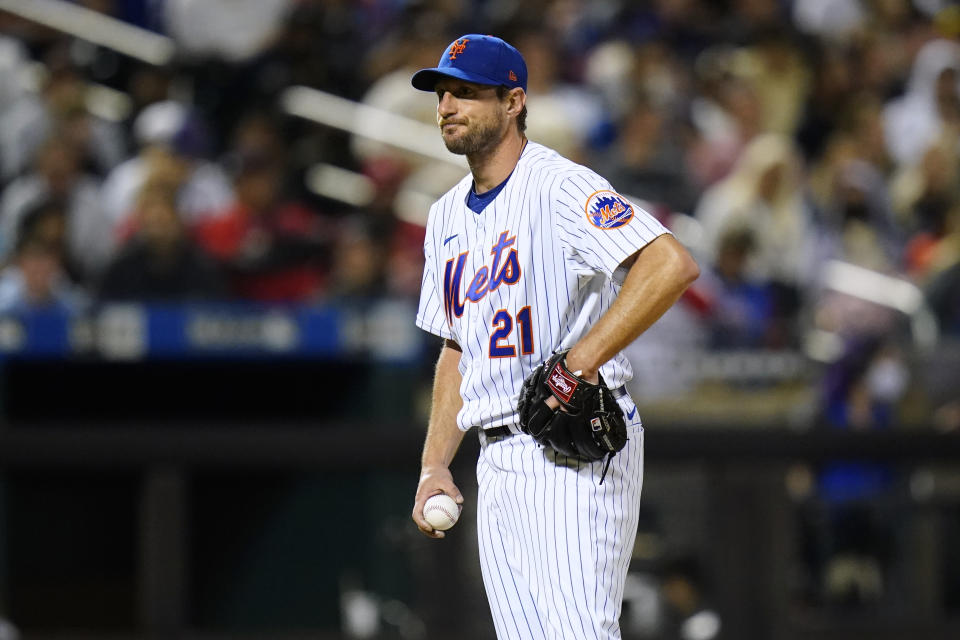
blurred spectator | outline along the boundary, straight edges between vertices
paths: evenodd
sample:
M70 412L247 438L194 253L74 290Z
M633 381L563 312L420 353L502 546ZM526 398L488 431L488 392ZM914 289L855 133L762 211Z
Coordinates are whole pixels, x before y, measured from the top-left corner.
M818 71L812 75L811 85L797 131L797 140L807 159L811 161L820 157L837 124L838 115L844 111L852 95L854 84L854 70L845 49L840 46L827 46L814 47L810 66ZM798 3L794 6L801 6L806 3Z
M838 132L832 137L822 158L811 173L811 197L817 208L816 253L820 262L830 259L838 259L871 269L885 272L894 269L899 262L903 244L902 236L894 224L887 184L882 174L871 164L863 159L853 136Z
M562 77L561 54L553 37L546 30L524 31L513 43L525 58L528 70L527 107L538 115L528 121L528 138L552 147L562 154L573 159L582 158L585 147L607 121L608 116L601 101L581 85L568 82Z
M122 129L116 124L88 113L86 103L87 85L82 74L71 61L64 45L58 44L47 56L39 94L25 92L4 112L0 124L0 174L4 180L10 180L30 167L38 150L52 135L77 148L84 168L102 176L122 161L126 151L126 140Z
M809 89L811 74L806 62L790 31L782 27L768 27L754 36L754 43L737 51L732 59L732 70L735 75L748 81L757 93L761 110L761 131L792 135L797 128Z
M801 179L802 161L798 151L789 138L775 134L763 134L752 140L743 152L732 172L705 192L697 206L696 216L703 228L707 263L715 264L718 259L721 240L730 229L748 229L755 239L756 250L749 254L744 270L747 280L768 284L772 289L774 327L783 332L768 336L767 347L783 347L796 345L799 313L804 291L812 281L816 255L813 251L811 215Z
M782 3L777 0L732 0L727 18L732 28L732 36L741 40L786 22L786 17L783 11L784 7Z
M0 34L0 123L3 123L3 115L9 107L21 98L25 89L23 77L27 70L28 53L23 44L16 39Z
M624 40L614 39L599 44L588 51L583 64L582 81L587 84L588 89L598 92L612 119L620 120L629 113L639 95L678 120L686 112L690 98L691 71L681 58L678 51L661 36L633 45Z
M774 293L769 282L752 280L747 277L746 266L751 256L757 249L753 234L749 229L732 227L726 230L720 239L715 261L710 269L704 269L697 289L706 294L709 301L708 318L710 333L710 347L717 349L731 349L762 348L770 345L771 335L782 335L783 331L774 331Z
M625 116L613 146L598 156L590 165L604 176L621 192L661 205L665 205L673 211L692 212L696 197L695 188L691 183L679 134L669 112L647 100L640 98Z
M883 102L903 93L906 80L910 72L910 68L915 52L930 38L930 34L920 25L913 25L908 0L894 0L875 3L876 12L872 16L867 28L861 31L854 40L846 43L849 63L852 69L855 91L872 97ZM899 15L896 9L888 13L883 12L882 7L898 7L905 10L904 15Z
M876 95L866 92L854 96L839 117L839 130L849 135L855 147L857 157L866 163L883 178L888 177L893 167L893 162L886 148L883 124L883 109L882 104ZM884 191L889 190L885 186Z
M163 102L174 92L174 84L178 77L176 70L172 66L160 67L149 65L139 65L132 70L124 88L132 101L129 127L143 111L152 104Z
M801 181L802 161L790 138L775 134L764 134L752 140L743 152L731 174L706 191L698 204L695 215L703 226L710 263L715 262L721 239L729 228L749 228L756 241L756 251L748 262L746 271L750 277L796 287L809 279L811 253L808 244L811 218Z
M937 261L944 261L937 254L942 242L951 232L951 211L960 205L960 161L955 148L945 140L929 147L918 164L901 170L893 179L891 187L901 226L911 234L904 256L904 264L908 273L918 280L925 279Z
M627 90L641 93L660 109L678 114L686 111L690 97L690 71L686 68L676 52L672 50L662 40L655 40L643 44L635 48L633 56L634 62L631 69L631 76L626 78ZM617 114L624 113L618 110Z
M133 235L107 268L100 284L98 298L108 300L175 301L211 299L221 297L224 292L223 282L213 261L199 250L187 234L176 207L175 192L163 184L147 184L141 192L134 217L135 231Z
M362 73L358 73L359 64L375 46L375 42L389 40L390 32L369 34L376 37L364 37L366 29L376 24L376 20L367 21L366 12L375 12L379 9L388 14L397 10L398 5L379 2L373 3L359 3L342 0L299 0L294 3L271 54L276 64L270 67L274 74L281 73L286 79L285 85L304 85L328 91L353 99L358 99L369 82ZM389 24L394 28L400 23Z
M161 172L178 185L177 196L178 208L187 224L192 224L223 209L234 198L228 177L220 166L203 158L209 151L209 137L203 120L188 107L175 101L164 101L149 106L140 113L134 124L134 133L141 150L137 154L114 169L104 183L101 197L104 209L114 234L121 234L133 211L137 195L151 173Z
M928 303L938 321L941 332L947 336L960 337L960 198L953 202L945 216L945 220L943 234L938 237L931 237L929 246L922 252L925 268L923 282ZM915 238L912 244L919 250L921 243L920 238Z
M955 231L952 238L953 249L955 257L954 261L938 272L930 280L926 288L926 295L929 306L937 319L940 331L945 335L954 338L960 338L960 258L956 257L959 248L958 235Z
M633 107L638 89L634 80L636 75L637 57L634 47L624 39L612 39L599 44L588 52L584 64L583 79L592 90L596 91L609 111L612 119L619 120ZM654 83L660 79L655 77Z
M813 567L822 599L828 604L846 607L857 607L876 603L886 594L895 528L887 514L884 501L895 488L895 470L886 464L874 462L828 461L822 465L817 474L817 496L823 512L823 520L810 529ZM890 428L895 423L897 405L909 383L909 372L899 350L882 339L869 337L849 341L845 354L828 369L823 388L823 419L829 428L853 431L863 431Z
M381 238L377 238L371 225L355 218L347 222L342 228L334 251L329 290L331 297L339 299L369 300L386 295L386 253Z
M398 216L395 205L399 191L407 177L406 167L386 158L365 165L364 173L373 183L375 190L374 199L356 215L361 218L360 226L367 227L385 254L385 286L388 295L416 299L420 293L423 267L423 244L426 230L422 225Z
M298 2L291 0L167 0L163 6L164 18L168 32L181 47L182 55L178 58L185 72L181 74L181 86L188 82L190 99L196 110L207 115L211 150L218 154L224 149L226 136L234 129L245 110L275 104L278 92L292 84L289 67L278 57L275 48L286 46L283 41L286 19ZM322 42L327 36L317 38L318 30L311 35ZM314 64L323 65L321 61L314 59Z
M681 58L688 62L721 38L726 39L731 33L722 21L729 9L709 0L658 0L648 3L622 3L608 28L612 32L633 42L639 42L654 38L660 39Z
M798 2L794 2L792 8L792 15L793 21L800 30L836 42L847 41L862 28L866 20L866 12L861 0L805 0Z
M857 431L888 428L895 422L897 404L906 390L909 380L909 373L900 350L879 337L867 336L848 340L847 350L840 359L832 365L824 381L824 419L832 427Z
M16 233L16 244L28 236L38 239L50 247L56 248L60 255L60 260L67 268L68 273L74 274L75 270L71 268L68 246L68 207L63 201L56 199L43 199L31 205L25 212L20 220Z
M265 301L308 302L317 300L327 286L328 256L332 238L322 219L301 203L287 200L283 191L283 164L276 158L261 153L236 158L235 181L236 200L226 209L198 224L196 228L198 241L226 269L233 294L246 299Z
M55 137L49 140L37 151L35 171L13 181L6 189L0 202L0 240L5 256L9 254L19 240L15 234L26 212L33 206L43 201L51 199L63 202L67 208L67 230L69 261L77 267L81 279L93 278L103 267L112 247L112 240L99 198L99 185L95 178L81 172L79 156L74 147Z
M236 63L255 57L272 43L293 3L293 0L165 0L164 8L166 29L187 55L202 58L209 57Z
M900 165L911 165L920 161L924 152L935 142L949 140L952 147L956 147L960 125L960 43L943 39L930 41L920 50L915 59L905 94L887 104L884 115L886 138L891 154Z
M757 92L752 83L732 75L729 71L731 52L712 48L701 55L697 64L699 75L699 90L690 105L690 117L697 136L688 149L688 162L699 188L708 187L728 174L747 144L761 132L762 106Z
M0 313L16 313L40 310L54 310L66 313L78 311L86 301L83 293L72 285L66 273L63 262L64 249L63 218L61 210L56 206L45 204L31 210L21 222L12 262L0 272Z
M242 116L230 139L230 151L222 164L228 164L232 157L241 157L259 154L277 158L279 162L286 162L286 144L278 118L272 111L255 109L247 112Z

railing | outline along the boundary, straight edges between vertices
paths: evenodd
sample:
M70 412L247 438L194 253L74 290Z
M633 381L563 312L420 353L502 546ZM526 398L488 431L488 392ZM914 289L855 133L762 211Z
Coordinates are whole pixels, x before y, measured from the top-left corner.
M208 358L361 357L376 361L411 361L418 353L424 334L412 324L415 310L411 301L379 299L366 305L269 305L237 302L231 303L154 304L110 303L75 312L40 310L0 315L0 357L63 359L79 357L97 357L113 361L127 361L178 358Z

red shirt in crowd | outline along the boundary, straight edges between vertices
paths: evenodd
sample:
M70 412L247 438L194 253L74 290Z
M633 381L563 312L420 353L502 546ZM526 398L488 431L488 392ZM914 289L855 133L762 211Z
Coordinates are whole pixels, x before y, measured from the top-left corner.
M315 299L325 291L327 276L326 260L321 245L325 242L324 225L315 213L298 203L279 204L266 214L257 215L242 203L235 203L222 214L201 222L195 229L196 238L201 247L227 267L233 292L237 296L245 299L274 302L303 302Z

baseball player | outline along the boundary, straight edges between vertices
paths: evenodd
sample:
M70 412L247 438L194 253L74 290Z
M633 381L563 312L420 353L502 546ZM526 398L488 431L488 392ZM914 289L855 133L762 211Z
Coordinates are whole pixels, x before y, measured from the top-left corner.
M445 339L436 367L431 411L412 518L424 535L442 538L422 517L426 499L441 492L464 502L448 468L467 430L479 428L477 525L484 583L499 639L618 639L622 592L636 532L643 466L643 429L635 406L623 386L633 373L621 351L662 315L700 272L686 250L655 219L622 196L600 176L525 138L527 64L516 49L497 37L468 34L448 45L437 67L418 71L411 80L416 89L436 92L439 129L449 151L466 156L471 173L436 202L430 210L424 247L425 265L416 325Z

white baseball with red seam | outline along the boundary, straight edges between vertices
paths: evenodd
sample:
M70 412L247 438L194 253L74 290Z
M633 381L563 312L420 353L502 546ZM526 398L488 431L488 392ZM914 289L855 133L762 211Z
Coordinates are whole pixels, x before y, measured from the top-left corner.
M423 512L424 518L435 530L442 531L449 529L455 525L460 515L460 506L456 503L454 499L444 494L438 494L427 499L424 506Z

